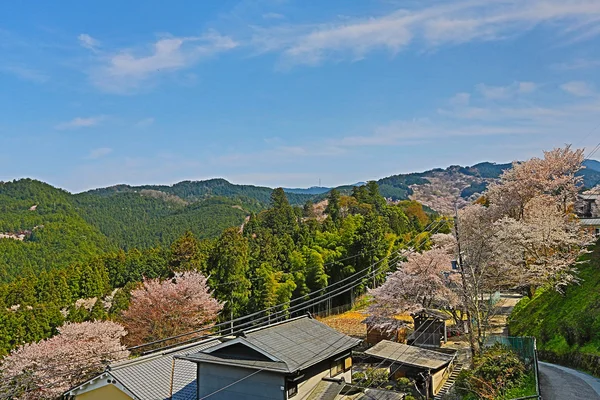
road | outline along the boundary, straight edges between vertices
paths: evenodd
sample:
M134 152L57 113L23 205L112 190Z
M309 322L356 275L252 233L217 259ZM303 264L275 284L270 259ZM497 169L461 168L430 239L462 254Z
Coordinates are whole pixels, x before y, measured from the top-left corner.
M594 400L600 400L600 379L596 378L584 373L568 368L548 363L540 362L539 365L541 394L543 400L573 400L577 399Z

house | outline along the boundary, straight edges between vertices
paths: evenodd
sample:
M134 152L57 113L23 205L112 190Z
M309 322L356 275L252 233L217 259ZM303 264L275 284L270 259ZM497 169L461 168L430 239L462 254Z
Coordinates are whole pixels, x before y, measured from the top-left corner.
M400 343L384 340L365 351L371 360L381 366L387 368L391 376L396 379L402 377L406 377L417 381L420 385L422 391L428 390L431 396L436 395L441 389L444 383L450 375L454 366L456 358L456 353L450 353L432 350Z
M319 387L328 394L343 381L350 382L352 364L351 351L360 341L344 335L309 317L304 316L244 332L239 337L215 337L167 350L112 364L101 374L67 391L64 396L68 399L85 400L113 399L118 400L194 400L218 390L210 399L286 399L298 394L300 399ZM232 385L236 380L244 378L241 382Z
M332 392L333 386L341 387L341 381L350 382L352 373L352 351L361 341L345 335L310 317L304 316L268 326L247 331L240 336L194 353L175 357L195 364L197 371L197 399L202 399L208 396L214 400L227 399L289 399L296 396L300 399L309 398L324 398L311 392ZM322 382L332 382L329 385Z
M164 400L168 399L177 400L192 400L196 398L196 369L187 362L176 362L174 357L197 352L201 350L222 343L216 338L211 338L171 349L119 362L109 365L103 373L71 389L65 393L64 397L68 399L85 400L101 400L105 399L124 400Z
M597 186L597 188L579 194L577 199L575 203L575 211L578 216L583 219L592 218L600 218L600 190Z
M579 221L582 227L587 230L591 233L597 236L600 236L600 217L596 217L598 218L581 218Z
M406 343L407 335L407 325L406 321L401 320L394 318L388 318L382 317L370 316L362 321L366 326L367 330L366 341L370 346L378 343L383 340L388 340L402 343Z
M452 318L448 314L438 311L429 309L425 309L417 313L412 314L414 322L414 332L407 338L407 344L425 347L440 347L442 342L447 343L447 334L446 321Z

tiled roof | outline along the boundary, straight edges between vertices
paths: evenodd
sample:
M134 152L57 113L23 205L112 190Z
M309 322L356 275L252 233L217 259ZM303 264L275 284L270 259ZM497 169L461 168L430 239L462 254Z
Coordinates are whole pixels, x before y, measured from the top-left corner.
M351 349L359 344L360 340L352 338L341 333L314 319L307 317L301 317L295 319L245 332L242 339L235 343L242 343L246 342L263 351L285 364L287 372L294 372L311 366L338 354ZM264 366L248 365L241 365L248 360L234 360L230 357L223 357L219 363L234 363L251 368L270 369L281 364L271 361L260 361L269 364ZM201 362L216 362L214 358L205 357L210 352L204 352L196 355L191 355L184 358L190 361ZM218 357L217 351L210 356Z
M379 358L395 361L399 364L404 364L429 369L438 369L449 363L453 359L453 355L399 343L383 340L364 352L367 354Z
M322 380L313 390L310 394L307 400L334 400L340 393L346 384L341 380Z
M579 221L581 225L588 226L596 226L600 225L600 218L581 218Z
M170 398L171 373L173 365L174 356L180 356L200 351L220 343L217 339L209 339L190 345L184 346L112 365L108 369L110 374L140 400L165 400ZM173 400L196 400L196 368L193 364L180 360L175 360L175 369L173 377Z

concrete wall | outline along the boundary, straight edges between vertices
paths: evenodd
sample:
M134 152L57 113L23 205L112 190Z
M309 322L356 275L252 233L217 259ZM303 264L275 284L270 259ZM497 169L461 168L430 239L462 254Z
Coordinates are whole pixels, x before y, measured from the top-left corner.
M230 400L234 399L245 400L263 400L270 399L275 400L279 399L284 400L286 397L284 376L279 374L266 371L262 371L233 385L228 388L210 396L210 400ZM206 396L255 372L256 370L211 364L199 364L198 372L199 392L199 398Z
M111 384L106 385L98 388L75 396L75 400L108 400L106 399L115 400L131 400L131 397L130 397L118 388Z
M447 372L447 368L444 368L438 371L439 372L432 373L431 378L431 384L433 392L434 395L438 393L441 389L444 382L447 378L448 376Z

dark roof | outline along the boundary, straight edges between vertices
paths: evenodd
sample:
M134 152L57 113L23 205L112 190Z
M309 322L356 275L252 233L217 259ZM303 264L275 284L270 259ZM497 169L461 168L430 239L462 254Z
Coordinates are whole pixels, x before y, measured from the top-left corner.
M170 393L171 375L174 357L197 352L220 343L218 339L208 339L182 346L129 360L111 364L102 375L108 374L114 378L139 400L166 400L171 398ZM182 361L175 361L175 366L173 378L173 400L196 400L196 369L195 365ZM84 388L88 382L71 389L68 393L73 393Z
M396 362L399 365L404 364L426 369L438 369L449 363L454 357L454 355L421 348L416 346L412 346L386 340L382 341L365 351L366 354L379 358Z
M335 400L345 386L344 380L323 379L313 390L310 394L307 400Z
M413 316L418 315L418 316L422 316L424 315L430 317L438 318L444 320L448 320L453 318L447 313L440 311L432 309L424 309L420 311L413 314Z
M287 373L295 372L313 365L339 354L350 350L359 344L360 340L349 337L309 317L301 317L265 327L244 332L243 336L233 341L224 343L218 347L222 350L228 346L241 344L259 350L264 354L268 355L267 359L260 359L236 358L229 354L225 356L219 354L219 350L213 351L202 351L195 354L190 354L179 358L195 362L218 363L256 369L263 369Z
M364 394L357 398L357 400L402 400L405 398L405 394L385 390L375 389L367 389Z

